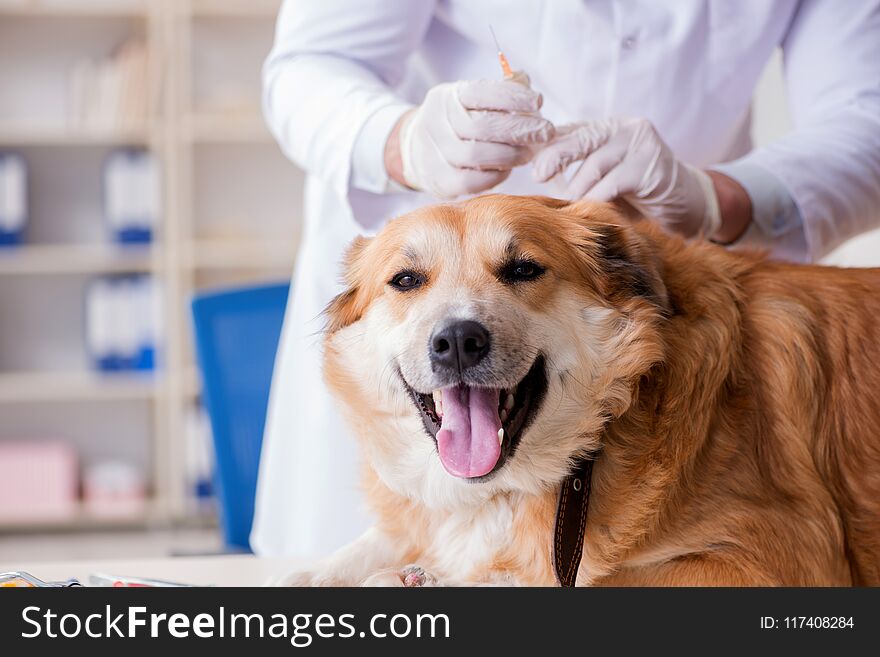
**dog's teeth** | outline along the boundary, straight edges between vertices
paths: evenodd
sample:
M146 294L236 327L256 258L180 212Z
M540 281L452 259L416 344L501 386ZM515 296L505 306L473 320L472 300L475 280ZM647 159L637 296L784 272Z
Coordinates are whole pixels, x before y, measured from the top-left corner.
M502 421L502 422L507 420L508 414L507 410L502 410L500 413L500 418Z
M498 434L499 445L503 444L504 434L504 429L503 428L499 429Z
M505 401L504 408L508 411L512 409L514 405L514 395L509 393L506 398Z
M443 412L442 390L438 389L438 390L433 391L433 397L436 411L439 416L442 416Z

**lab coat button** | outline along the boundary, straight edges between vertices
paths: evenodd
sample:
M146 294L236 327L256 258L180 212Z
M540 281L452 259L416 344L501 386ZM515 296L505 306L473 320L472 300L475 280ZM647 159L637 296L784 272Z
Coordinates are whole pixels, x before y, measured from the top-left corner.
M777 237L784 234L789 226L789 217L787 213L783 212L779 212L773 216L772 223L772 236Z
M621 44L623 49L628 50L632 49L635 45L636 41L636 37L631 35L623 38Z

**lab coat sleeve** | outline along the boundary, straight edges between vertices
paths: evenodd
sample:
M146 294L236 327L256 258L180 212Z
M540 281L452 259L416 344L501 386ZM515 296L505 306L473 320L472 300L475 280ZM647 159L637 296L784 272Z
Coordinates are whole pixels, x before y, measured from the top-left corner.
M782 43L788 102L794 125L794 131L726 166L716 167L742 182L753 198L755 227L775 244L774 251L800 244L803 251L799 259L817 260L850 237L880 225L880 0L841 3L833 0L803 0ZM777 181L787 190L796 207L796 212L773 188Z
M347 195L352 184L369 191L382 192L388 183L382 156L385 142L397 119L412 106L391 91L402 80L407 59L422 41L434 12L435 0L321 0L317 1L285 0L277 19L275 43L263 69L263 109L270 129L287 156L310 173L320 178L342 196Z

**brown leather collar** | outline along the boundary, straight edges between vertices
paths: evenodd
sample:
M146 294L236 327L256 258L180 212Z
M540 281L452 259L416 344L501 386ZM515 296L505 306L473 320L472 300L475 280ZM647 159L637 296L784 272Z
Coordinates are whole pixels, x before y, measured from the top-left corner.
M590 495L593 464L593 459L584 458L579 461L572 473L564 481L560 491L554 535L554 565L557 578L562 587L574 587L583 549L585 527Z

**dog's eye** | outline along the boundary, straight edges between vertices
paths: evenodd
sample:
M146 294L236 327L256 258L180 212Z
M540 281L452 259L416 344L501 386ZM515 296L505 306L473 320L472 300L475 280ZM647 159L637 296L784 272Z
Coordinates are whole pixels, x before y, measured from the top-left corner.
M513 283L524 281L534 280L543 274L545 270L536 262L529 260L516 260L508 263L503 267L500 273L500 278L506 282Z
M413 289L418 287L424 283L424 278L418 273L410 271L404 271L398 273L389 281L389 285L399 290L405 291Z

